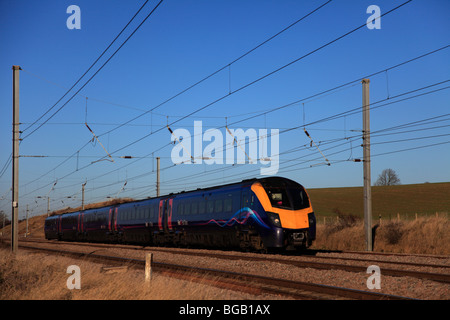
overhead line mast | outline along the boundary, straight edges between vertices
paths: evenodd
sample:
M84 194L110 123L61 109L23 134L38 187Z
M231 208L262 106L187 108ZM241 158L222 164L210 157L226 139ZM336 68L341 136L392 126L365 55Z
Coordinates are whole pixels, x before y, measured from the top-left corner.
M366 240L366 251L373 251L372 230L372 208L371 185L370 141L370 110L369 87L370 79L362 79L363 89L363 97L362 101L363 107L363 155L364 191L364 225Z
M13 253L17 253L18 249L18 235L19 193L19 142L20 138L19 123L19 71L21 70L20 66L13 66L13 126L12 131L13 135L12 152L12 199L11 244L11 249Z

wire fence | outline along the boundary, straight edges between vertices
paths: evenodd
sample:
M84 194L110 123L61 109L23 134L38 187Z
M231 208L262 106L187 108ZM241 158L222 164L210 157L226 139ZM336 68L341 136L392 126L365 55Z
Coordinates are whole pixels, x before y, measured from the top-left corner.
M380 225L384 222L405 221L410 221L427 218L442 218L449 219L449 212L443 211L444 212L424 213L397 213L381 215L375 216L374 214L372 218L373 223L379 223ZM347 215L343 216L338 215L332 216L322 216L318 213L316 219L318 224L323 224L327 225L340 223L343 219L348 219ZM351 216L355 220L360 220L361 222L365 221L363 216Z

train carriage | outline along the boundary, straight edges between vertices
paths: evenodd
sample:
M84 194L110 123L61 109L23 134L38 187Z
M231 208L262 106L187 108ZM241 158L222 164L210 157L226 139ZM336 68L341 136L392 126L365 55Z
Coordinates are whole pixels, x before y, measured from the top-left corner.
M110 212L112 208L108 207L104 207L102 208L86 210L82 215L82 222L81 226L79 230L82 235L82 238L87 241L98 242L106 242L110 240L109 234L108 234L110 223L109 224L110 216Z
M234 226L237 220L232 217L234 212L238 211L240 206L240 192L241 190L239 185L233 185L214 190L200 190L176 195L172 200L172 230L177 243L189 245L226 246L226 247L239 245L236 236L236 230Z
M61 217L62 216L58 215L57 216L53 216L49 217L45 220L44 227L44 231L46 239L50 240L53 239L58 239L60 231L60 223Z
M80 212L75 212L73 213L63 214L60 219L60 223L59 238L62 240L76 240L78 239L78 235L80 228L80 216L81 216Z
M145 243L150 244L152 240L152 233L157 220L158 211L158 201L154 199L152 200L148 200L124 204L119 205L115 209L116 214L113 217L114 221L110 221L113 226L112 231L117 232L117 241L129 243Z
M264 251L271 249L305 248L310 246L316 235L315 216L308 196L303 186L289 179L278 177L245 180L238 183L179 193L165 196L62 215L60 238L71 240L83 239L89 241L137 243L145 245L164 245L234 247ZM55 238L54 226L58 220L51 216L46 223L46 239Z

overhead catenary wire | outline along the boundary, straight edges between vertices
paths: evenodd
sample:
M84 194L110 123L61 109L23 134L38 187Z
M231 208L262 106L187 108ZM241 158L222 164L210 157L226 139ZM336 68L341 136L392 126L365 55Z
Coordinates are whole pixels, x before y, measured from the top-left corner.
M49 117L35 129L23 137L22 141L27 138L42 127L46 123L64 108L84 87L103 69L106 65L129 40L143 24L155 11L164 0L160 0L158 3L151 11L143 20L126 39L114 52L103 64L76 92L58 109ZM65 95L44 114L44 116L56 106L78 83L91 68L95 65L99 58L94 62L94 63L78 81L67 91ZM130 21L108 47L102 54L101 57L109 48L126 28L145 5L148 0L144 4L133 17ZM39 121L43 116L35 120L35 123ZM25 130L30 128L33 124L28 127Z
M399 94L395 97L391 97L389 102L381 106L385 106L399 102L399 101L393 101L395 98L403 96L408 94L412 92L416 92L424 89L425 88L430 88L437 85L444 83L450 80L445 80L447 81L443 81L430 85L426 86L403 93ZM312 122L307 125L310 125L324 121L328 121L336 118L336 116L341 116L346 113L353 112L353 109L346 112L337 114L337 115L320 119L317 121ZM450 88L448 87L443 88L423 93L410 97L405 98L400 101L404 101L431 93L434 93L444 89ZM290 131L290 130L299 128L302 126L297 126L299 127L295 127L281 131L280 134ZM386 100L385 99L372 103L373 106ZM72 174L78 170L76 170L64 176L62 179ZM85 168L90 165L86 165L80 169L80 170ZM69 159L68 157L63 163ZM380 106L371 108L374 109ZM356 114L361 111L357 111ZM361 108L357 108L358 110ZM171 144L167 144L167 146ZM48 171L51 172L52 170Z
M409 92L403 93L402 93L394 97L391 97L389 102L381 106L383 106L393 104L399 102L394 100L393 98L400 97L412 92L416 92L421 90L424 88L429 88L442 83L446 81L442 81L435 84L429 85L424 87L408 91ZM427 92L403 99L400 101L403 101L425 95L425 94L429 94L430 92ZM301 126L297 127L293 127L292 129L288 129L281 132L279 134L284 133L289 131L293 129L297 129L301 127ZM64 176L59 178L61 180L69 176L75 172L77 171L74 171ZM333 117L327 117L322 119L323 120L327 121L333 119ZM377 102L372 103L372 105L375 105L386 100L387 99L384 99ZM306 125L308 125L308 126L314 123L320 122L322 121L315 121ZM431 91L431 93L437 92L442 89L437 89L439 90L435 90ZM81 168L79 169L81 170L91 165L87 165ZM337 114L342 116L342 113ZM163 147L170 145L171 144L168 144ZM445 89L447 88L442 88ZM351 111L354 109L350 110Z
M256 115L243 119L236 121L231 124L235 124L272 112L277 111L296 104L303 101L311 100L311 99L344 87L359 81L364 78L369 78L382 73L388 70L392 70L410 63L426 57L433 54L437 53L450 47L450 45L447 45L431 51L430 51L387 68L385 68L372 74L366 75L355 80L345 83L333 88L322 91L306 98L301 99L285 105L275 108L266 111ZM86 143L65 160L51 170L44 174L40 177L32 181L33 182L37 181L42 177L48 174L62 165L69 160L85 147L91 142L89 141ZM2 176L6 171L11 162L11 158L10 161L7 161L4 166L4 170L2 172ZM228 115L228 119L232 117L231 115Z
M202 83L211 78L215 75L228 68L233 64L239 61L254 51L266 44L292 27L318 11L326 5L330 3L333 0L328 0L327 2L321 5L300 18L293 23L288 26L262 42L253 48L236 58L232 61L226 64L212 73L191 85L157 105L156 106L129 120L109 131L103 134L106 134L118 129L124 125L136 120L147 114L152 112L157 109L185 93ZM231 88L228 95L232 94ZM180 118L184 119L185 115Z
M279 32L273 36L272 36L261 43L259 45L248 51L225 66L194 84L163 102L157 106L135 118L132 119L122 124L114 129L104 133L107 134L136 119L152 111L187 91L208 79L225 68L229 65L238 61L249 54L270 41L299 22L304 20L307 17L316 12L327 4L332 1L327 1L327 2L318 7ZM135 30L125 41L113 54L97 72L86 82L84 86L77 91L69 100L49 118L44 122L40 124L38 128L26 136L25 135L24 139L29 136L41 127L46 123L57 113L72 99L76 96L87 83L94 77L128 40L154 11L159 5L163 1L161 0L158 4ZM83 148L87 145L85 144L82 148ZM38 121L42 118L40 118L36 121ZM98 135L102 136L103 134ZM152 130L152 134L154 133ZM73 153L76 154L77 152Z
M38 122L56 106L84 77L94 66L103 56L120 36L126 29L139 13L145 6L149 0L146 0L144 3L134 15L120 32L100 55L83 74L66 92L60 99L45 112L32 123L27 127L22 131L25 132ZM31 74L37 77L40 77L26 70L22 68L22 70ZM48 82L49 81L44 78L40 78L42 79Z
M300 163L296 163L299 159L312 155L307 155L302 157L298 157L294 159L288 160L283 161L283 164L291 162L295 163L280 170L283 171L287 168L297 166L310 161L315 161L321 158L316 158L303 161ZM434 135L436 136L419 137L407 139L401 141L406 141L426 139L437 137L443 135ZM213 172L218 172L224 170L230 170L236 167L230 166L226 167L228 168L221 168L210 170ZM133 180L145 177L145 176L153 174L153 172L148 172L143 174L132 177ZM197 177L202 176L206 174L200 174L196 173L189 176L186 176L179 178L185 180L191 177ZM338 150L337 152L332 153L332 155L337 154L348 151L350 149L348 148L342 150ZM338 147L346 144L346 142L340 144L326 149L327 150L331 150ZM171 181L175 181L179 183L179 179L171 180L165 181L165 185L170 185ZM118 183L113 183L105 185L98 188L102 188L115 185L120 182L116 182ZM347 159L345 160L332 160L333 163L340 163L349 160ZM355 141L360 138L361 134L352 137ZM144 186L142 187L134 188L133 190L143 189L147 188ZM170 166L163 169L168 169L174 166ZM430 120L428 119L423 119L423 122ZM340 139L332 139L337 141ZM417 125L421 125L418 122ZM341 140L345 140L343 137ZM210 174L209 170L207 173ZM186 186L185 182L183 185ZM282 152L281 154L286 152Z
M217 99L189 113L183 117L178 119L174 121L167 125L171 126L201 111L206 109L219 102L261 81L290 66L323 49L340 40L361 29L367 25L365 23L332 40L307 53L276 69L252 81ZM135 144L164 129L162 126L161 128L143 136L110 153L112 154L116 153ZM386 12L381 15L380 18L389 14L397 10L407 4L413 0L409 0Z

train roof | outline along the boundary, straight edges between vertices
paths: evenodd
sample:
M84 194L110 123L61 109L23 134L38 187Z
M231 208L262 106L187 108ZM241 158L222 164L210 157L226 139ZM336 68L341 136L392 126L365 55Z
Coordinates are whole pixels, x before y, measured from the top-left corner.
M245 179L239 182L236 182L223 185L215 186L204 188L198 188L194 190L182 191L175 193L171 193L157 197L150 197L143 199L136 200L132 200L116 203L109 204L102 206L87 209L83 210L78 210L70 212L66 212L52 215L50 217L58 216L66 214L77 213L81 211L87 212L85 211L100 210L108 207L115 206L126 205L128 204L137 203L160 198L164 199L173 196L191 193L202 191L204 192L214 190L219 188L230 187L240 185L251 184L257 181L272 180L287 180L291 181L296 182L290 179L282 177L276 176L271 177Z

